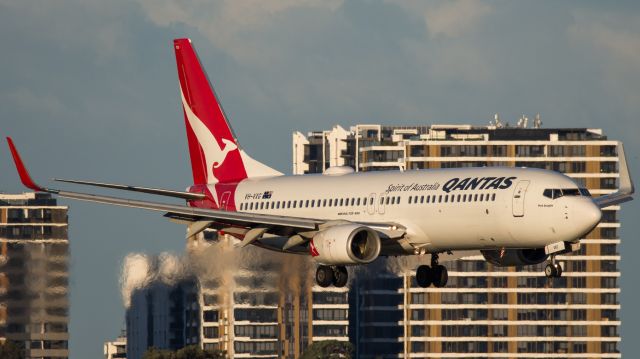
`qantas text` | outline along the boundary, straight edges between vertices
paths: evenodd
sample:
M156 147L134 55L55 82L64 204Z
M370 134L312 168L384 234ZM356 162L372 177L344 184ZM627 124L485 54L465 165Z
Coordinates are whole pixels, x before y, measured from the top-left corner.
M509 188L517 177L473 177L461 179L459 178L453 178L448 181L442 186L442 190L447 193L456 190L473 190L478 189L482 190L491 189L504 189Z

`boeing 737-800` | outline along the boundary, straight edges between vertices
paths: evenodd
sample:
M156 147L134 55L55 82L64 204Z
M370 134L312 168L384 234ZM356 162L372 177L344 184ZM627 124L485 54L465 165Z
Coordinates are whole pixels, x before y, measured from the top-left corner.
M618 145L620 177L619 190L615 193L595 198L568 177L557 172L542 169L497 167L370 172L358 173L347 167L330 168L322 175L287 176L253 159L242 149L212 88L189 39L175 39L174 46L194 184L185 191L178 191L76 180L59 181L173 197L186 200L186 205L180 205L134 200L41 187L32 181L10 137L8 141L22 183L32 190L50 192L62 197L165 212L164 216L188 226L187 237L192 237L206 229L213 229L237 238L239 246L255 245L275 251L311 255L317 263L316 280L320 286L344 286L347 282L346 266L367 264L382 256L430 255L430 263L417 267L416 280L420 286L445 286L448 277L446 268L438 262L438 254L467 250L479 250L490 263L504 266L537 264L548 260L544 273L549 277L560 277L562 269L555 261L555 255L578 250L580 238L594 228L601 220L601 208L629 201L634 190L627 167L622 146Z

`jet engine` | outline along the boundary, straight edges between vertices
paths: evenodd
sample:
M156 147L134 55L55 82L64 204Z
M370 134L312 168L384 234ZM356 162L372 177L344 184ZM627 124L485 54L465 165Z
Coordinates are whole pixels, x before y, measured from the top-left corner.
M381 249L381 242L378 233L374 230L365 226L354 224L343 224L334 226L319 232L314 236L310 244L310 249L314 259L320 263L327 265L365 264L371 262L377 258Z
M545 252L545 248L537 248L533 249L515 249L493 250L482 250L481 252L485 259L488 262L498 266L511 266L532 265L544 262L548 256Z

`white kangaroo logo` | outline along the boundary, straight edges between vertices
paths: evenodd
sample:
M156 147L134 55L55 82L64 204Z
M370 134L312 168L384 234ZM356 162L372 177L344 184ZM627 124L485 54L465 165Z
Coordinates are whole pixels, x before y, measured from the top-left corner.
M219 152L212 154L215 158L213 161L213 167L216 168L220 167L226 158L227 154L232 151L237 149L237 145L233 141L226 139L221 139L224 144L224 148L220 149L217 142L218 141L214 141L217 147Z
M203 150L206 162L207 178L208 184L214 184L219 182L213 173L213 168L219 168L224 162L229 152L233 151L237 149L237 145L231 140L222 138L224 148L221 148L216 139L211 132L206 126L193 112L189 105L188 105L183 93L181 92L183 106L189 123L195 134ZM217 193L216 195L215 188L212 192L216 204L218 204Z

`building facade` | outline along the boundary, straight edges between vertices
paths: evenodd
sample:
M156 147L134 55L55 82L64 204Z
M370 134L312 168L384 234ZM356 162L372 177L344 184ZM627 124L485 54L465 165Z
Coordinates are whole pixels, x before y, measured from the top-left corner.
M69 358L68 310L68 267L69 247L67 227L67 207L58 205L50 194L36 193L0 194L0 340L10 340L22 348L26 358Z
M167 349L175 351L186 346L200 343L200 310L197 299L198 288L195 279L190 278L171 283L166 283L160 280L150 282L145 287L134 290L131 295L130 304L126 311L126 339L127 347L126 354L128 359L141 359L146 351L152 347L158 349Z
M444 288L420 288L415 281L415 266L382 265L378 275L357 277L351 291L351 339L360 358L398 357L409 358L501 357L508 358L619 358L620 327L619 310L619 236L618 205L603 209L602 223L584 238L579 252L557 257L564 270L562 278L548 279L543 275L543 265L519 267L495 267L478 256L447 263L450 283ZM538 120L535 128L526 128L526 121L518 127L455 125L400 127L376 125L356 125L346 131L339 126L327 131L312 132L306 136L298 132L293 134L293 174L315 173L333 166L352 166L357 171L388 170L419 170L458 167L509 166L545 168L565 173L596 196L616 191L618 175L617 141L608 140L599 129L573 128L540 129Z
M127 342L126 333L122 333L122 334L112 341L108 341L104 343L104 350L103 348L104 355L104 359L127 359Z
M207 230L188 244L185 260L190 278L169 283L156 273L176 271L174 266L168 266L171 270L159 270L152 264L148 270L150 279L132 292L127 313L127 359L140 359L149 347L176 350L188 345L197 345L206 350L223 350L229 358L299 358L307 346L315 341L324 340L349 341L348 288L322 288L315 285L308 259L301 256L290 256L274 253L265 254L263 249L249 247L235 250L231 236L218 237L216 232Z

